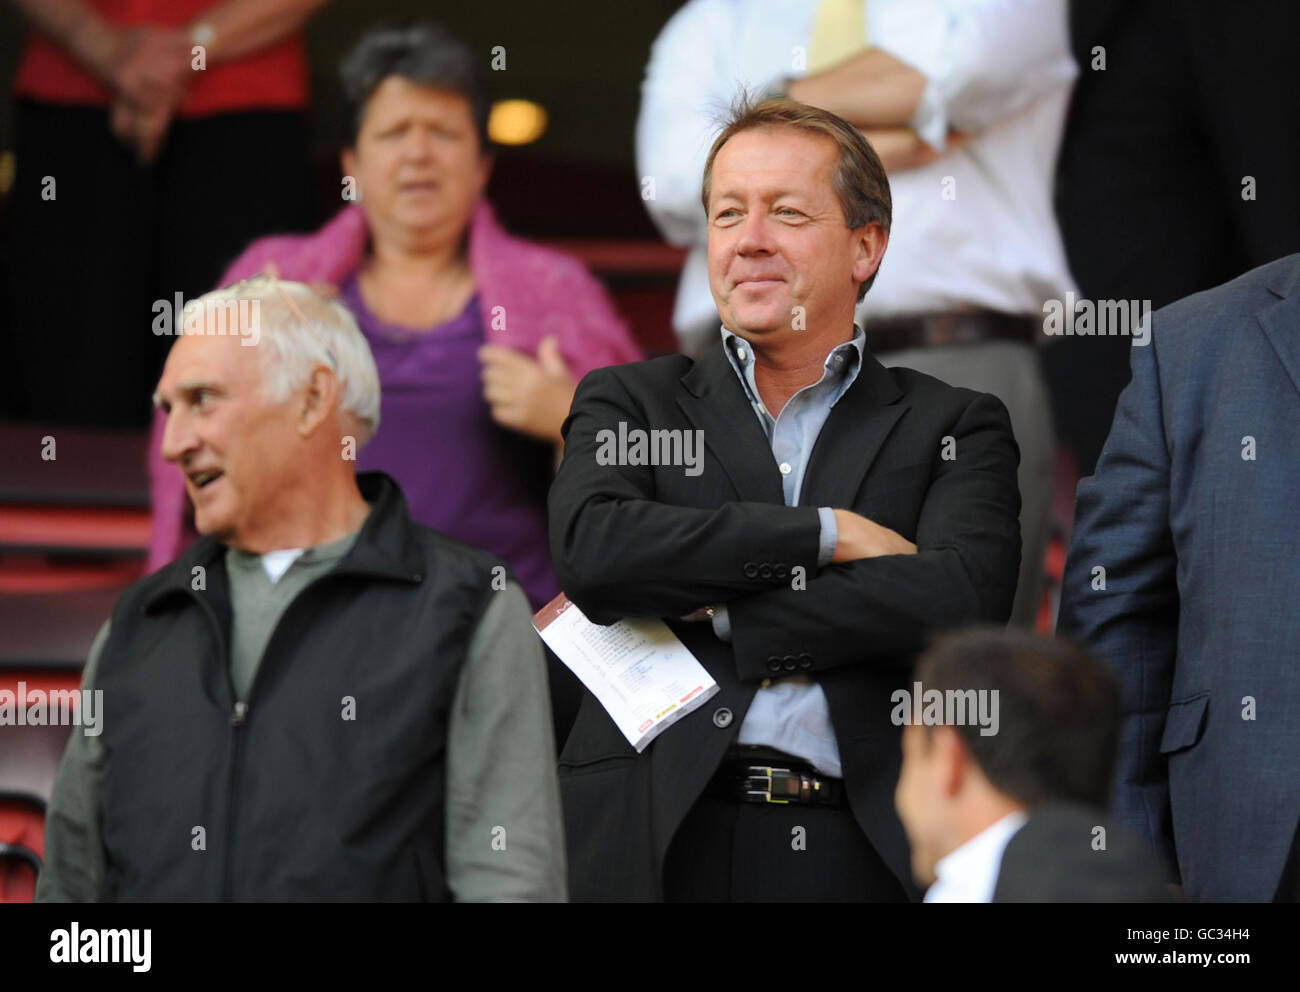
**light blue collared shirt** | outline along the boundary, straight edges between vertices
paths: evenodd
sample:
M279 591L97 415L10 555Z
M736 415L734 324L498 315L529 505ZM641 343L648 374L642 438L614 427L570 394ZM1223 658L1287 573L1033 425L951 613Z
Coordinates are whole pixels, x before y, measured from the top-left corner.
M725 351L768 438L782 478L785 505L797 507L809 456L832 408L854 382L863 364L865 332L855 324L852 339L833 348L826 357L822 379L797 391L774 419L759 396L755 378L755 360L751 344L722 326L721 330ZM758 690L738 734L736 743L768 746L802 758L828 776L842 777L841 761L824 692L819 684L807 675L799 674L769 680ZM833 555L838 535L832 507L818 507L821 524L818 565L825 566ZM714 632L723 640L730 640L729 616L725 604L714 611Z

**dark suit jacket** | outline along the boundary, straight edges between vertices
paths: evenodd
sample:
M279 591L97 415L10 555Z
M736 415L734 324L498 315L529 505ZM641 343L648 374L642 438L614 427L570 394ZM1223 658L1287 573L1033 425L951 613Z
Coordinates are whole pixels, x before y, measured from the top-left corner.
M663 616L721 687L715 698L668 730L639 757L592 696L585 697L559 762L573 899L661 899L663 859L675 831L716 770L764 677L800 670L816 677L826 692L853 812L865 833L907 890L915 895L905 837L892 803L900 762L900 728L890 722L891 691L907 686L912 658L934 630L1009 617L1019 562L1017 451L1001 401L906 369L887 369L867 353L861 373L827 417L806 470L799 507L784 506L781 478L767 438L720 343L697 362L676 355L594 371L581 382L564 429L566 452L549 497L552 556L564 591L594 622L609 623L625 616ZM689 477L681 466L601 466L596 459L598 431L629 428L703 430L703 473ZM818 568L819 506L852 509L914 541L920 553ZM674 621L705 604L729 604L733 641L719 641L709 624ZM955 458L944 460L944 437L955 439ZM795 588L796 567L803 569L807 588Z
M1078 487L1075 533L1065 572L1059 628L1110 657L1124 686L1124 711L1115 814L1178 865L1190 901L1269 900L1275 894L1300 813L1300 619L1300 527L1300 255L1291 255L1156 312L1149 346L1132 348L1133 381L1124 392L1096 473ZM1095 567L1105 567L1105 591L1093 588Z
M1163 870L1150 850L1121 827L1109 824L1103 814L1087 807L1070 804L1050 804L1032 809L1025 825L1014 835L1005 849L992 902L1126 903L1172 901L1170 887L1163 881ZM1095 827L1105 827L1105 849L1095 847Z

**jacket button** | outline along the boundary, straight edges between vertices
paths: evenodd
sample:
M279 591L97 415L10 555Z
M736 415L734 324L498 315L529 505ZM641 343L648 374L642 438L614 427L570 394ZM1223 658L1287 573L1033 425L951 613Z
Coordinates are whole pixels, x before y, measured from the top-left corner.
M774 574L776 578L783 579L787 577L789 573L789 569L787 565L783 563L780 563L774 566Z
M812 667L813 660L811 655L805 652L804 652L797 655L799 668L808 669Z
M712 719L715 726L719 728L726 728L732 723L733 717L732 711L726 707L719 707L712 715Z
M763 563L760 567L759 572L759 577L766 580L772 578L773 574L773 570L771 564L767 563Z
M782 660L784 669L787 671L794 671L798 666L797 658L793 655L785 655Z
M744 566L744 572L745 576L752 579L757 577L758 573L758 565L752 562L747 562Z
M772 672L779 672L781 669L781 659L776 656L770 656L767 660L766 665L767 669Z

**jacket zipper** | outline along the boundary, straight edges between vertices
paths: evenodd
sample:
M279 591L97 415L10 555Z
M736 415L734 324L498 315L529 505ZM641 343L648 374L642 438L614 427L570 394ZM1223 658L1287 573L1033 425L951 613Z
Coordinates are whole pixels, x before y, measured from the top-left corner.
M222 884L222 902L230 902L233 894L234 839L236 783L239 777L243 734L241 730L247 722L248 705L245 701L235 700L229 722L232 728L231 757L231 769L228 786L227 809L227 833ZM234 694L232 684L232 699Z
M229 722L232 728L231 751L231 767L228 784L226 823L226 841L223 845L222 881L220 898L222 902L229 902L231 897L233 861L232 848L234 821L234 799L240 749L240 735L237 729L243 726L247 718L247 704L235 699L235 691L230 673L230 656L224 632L211 606L201 596L190 594L199 603L216 635L219 651L219 657L229 690L230 699L235 700Z

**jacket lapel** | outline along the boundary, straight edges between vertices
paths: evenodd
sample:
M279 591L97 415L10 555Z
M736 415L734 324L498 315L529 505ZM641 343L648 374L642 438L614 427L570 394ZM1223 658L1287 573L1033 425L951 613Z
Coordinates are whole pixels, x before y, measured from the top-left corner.
M819 433L804 479L799 504L850 508L866 474L893 428L909 405L888 371L868 350L863 356L863 367L853 384L837 402ZM696 428L704 431L704 442L723 468L741 500L784 503L782 484L768 439L719 341L681 378L687 392L678 399L679 406Z
M704 443L729 478L740 500L784 504L781 478L765 432L749 401L744 388L727 359L720 339L682 378L686 393L678 397L678 405L697 430L703 430Z
M799 504L851 508L868 471L895 425L909 406L890 373L868 350L863 353L863 366L853 384L833 407L817 438L804 478Z
M1259 311L1257 318L1297 390L1300 391L1300 270L1292 266L1290 277L1282 279L1268 288L1282 299L1269 308Z

